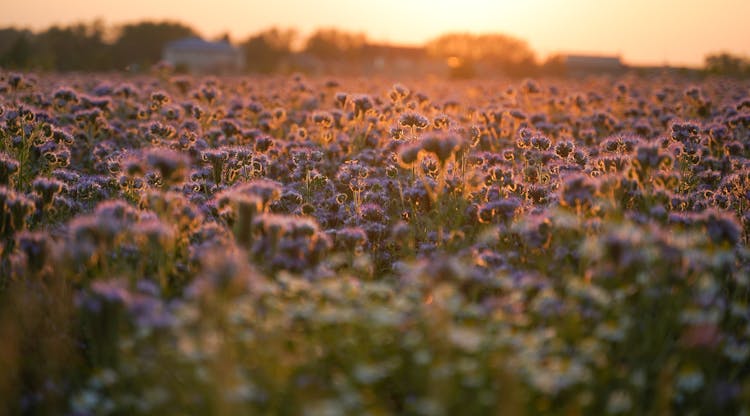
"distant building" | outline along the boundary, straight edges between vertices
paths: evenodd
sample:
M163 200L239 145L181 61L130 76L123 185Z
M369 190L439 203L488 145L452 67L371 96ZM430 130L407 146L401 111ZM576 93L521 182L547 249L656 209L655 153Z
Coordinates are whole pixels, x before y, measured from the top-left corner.
M550 75L565 76L583 76L605 74L620 74L626 71L628 67L622 63L621 58L617 56L586 55L576 54L558 54L549 58L542 68L543 73Z
M602 73L618 73L623 71L627 68L622 62L619 56L576 55L570 54L562 56L563 64L568 75L584 75Z
M182 69L194 73L228 73L240 71L244 66L244 55L240 49L225 41L211 42L195 37L188 37L168 43L163 49L163 60L175 66L175 68Z

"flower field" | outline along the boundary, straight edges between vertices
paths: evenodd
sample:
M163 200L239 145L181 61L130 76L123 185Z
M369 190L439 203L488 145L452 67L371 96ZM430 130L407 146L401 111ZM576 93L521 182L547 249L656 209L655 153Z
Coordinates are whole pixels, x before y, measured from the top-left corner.
M686 80L672 75L581 80L461 81L310 78L299 76L201 78L175 75L40 75L3 73L0 90L0 413L89 415L256 414L307 415L746 414L750 409L750 82L727 79Z

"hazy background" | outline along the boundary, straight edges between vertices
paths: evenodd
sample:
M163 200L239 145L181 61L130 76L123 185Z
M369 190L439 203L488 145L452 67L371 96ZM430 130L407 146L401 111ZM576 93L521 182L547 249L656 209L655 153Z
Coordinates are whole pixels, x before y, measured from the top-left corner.
M750 55L750 1L744 0L554 0L381 0L375 1L341 0L212 0L95 0L23 0L5 8L0 16L0 25L42 30L54 24L64 25L101 18L108 26L148 19L180 21L195 29L208 39L227 32L234 41L273 26L297 29L301 35L308 35L319 27L334 26L343 30L362 32L375 41L414 45L421 44L443 33L460 31L505 33L527 41L542 59L555 52L595 53L620 55L626 63L639 65L701 66L707 53L726 51L741 55Z

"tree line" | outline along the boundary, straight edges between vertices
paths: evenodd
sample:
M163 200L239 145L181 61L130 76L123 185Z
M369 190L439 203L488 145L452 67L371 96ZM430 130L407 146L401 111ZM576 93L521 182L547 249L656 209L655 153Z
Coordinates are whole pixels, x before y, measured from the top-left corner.
M194 29L182 23L169 21L154 22L150 21L132 23L108 28L100 20L89 23L78 23L66 26L57 25L36 33L26 29L0 28L0 67L21 70L79 71L135 70L148 68L160 61L164 47L169 41L200 35ZM268 28L234 44L243 50L246 60L245 68L248 72L271 73L278 70L280 63L299 51L323 61L354 63L369 59L382 50L384 45L374 44L363 33L354 33L332 28L319 29L303 40L295 29ZM456 33L442 36L416 49L422 55L441 59L450 56L459 58L462 66L456 70L465 70L480 61L511 72L535 64L533 52L524 41L505 35L476 35ZM227 35L222 40L229 40Z
M173 22L143 22L128 24L115 28L106 27L100 20L90 23L78 23L67 26L53 26L39 33L34 33L25 29L8 28L0 29L0 65L7 68L64 71L96 71L126 69L133 66L150 66L160 60L164 43L187 36L196 36L196 31L182 24Z
M109 27L100 21L62 26L56 25L39 32L14 28L0 28L0 68L24 70L71 71L145 70L160 61L164 47L169 41L200 35L194 29L180 22L168 21L144 21ZM278 71L281 64L296 53L301 52L324 62L355 63L370 60L383 50L383 46L371 42L364 34L348 32L332 28L319 29L303 40L295 29L269 28L253 34L234 44L243 50L246 61L245 70L255 73L272 73ZM525 41L503 34L488 34L450 33L438 37L416 48L421 56L447 60L451 68L451 75L458 77L472 77L478 67L513 75L555 73L553 62L539 63L534 52ZM750 76L750 59L723 52L706 56L703 73L736 76ZM220 39L230 41L226 34Z

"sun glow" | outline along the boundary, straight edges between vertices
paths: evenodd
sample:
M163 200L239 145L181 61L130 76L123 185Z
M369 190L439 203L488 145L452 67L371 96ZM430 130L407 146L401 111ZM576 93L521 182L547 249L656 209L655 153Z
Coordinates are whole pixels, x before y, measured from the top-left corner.
M102 18L105 23L112 24L148 19L167 19L185 22L209 38L229 33L234 40L242 40L251 34L272 26L296 28L303 37L320 27L335 27L345 30L366 33L371 40L407 44L421 44L445 32L500 32L526 40L541 57L558 51L604 53L621 55L628 62L657 64L668 63L698 65L707 53L723 50L750 55L750 27L743 20L750 12L750 2L743 0L719 0L709 5L701 0L667 0L656 2L645 0L622 2L594 0L528 0L524 1L482 0L381 0L377 2L342 0L321 0L314 2L295 0L260 1L256 0L219 0L209 3L197 0L132 0L128 2L109 0L71 0L64 2L50 2L46 0L26 0L5 11L0 18L0 25L43 29L54 23L65 24Z

